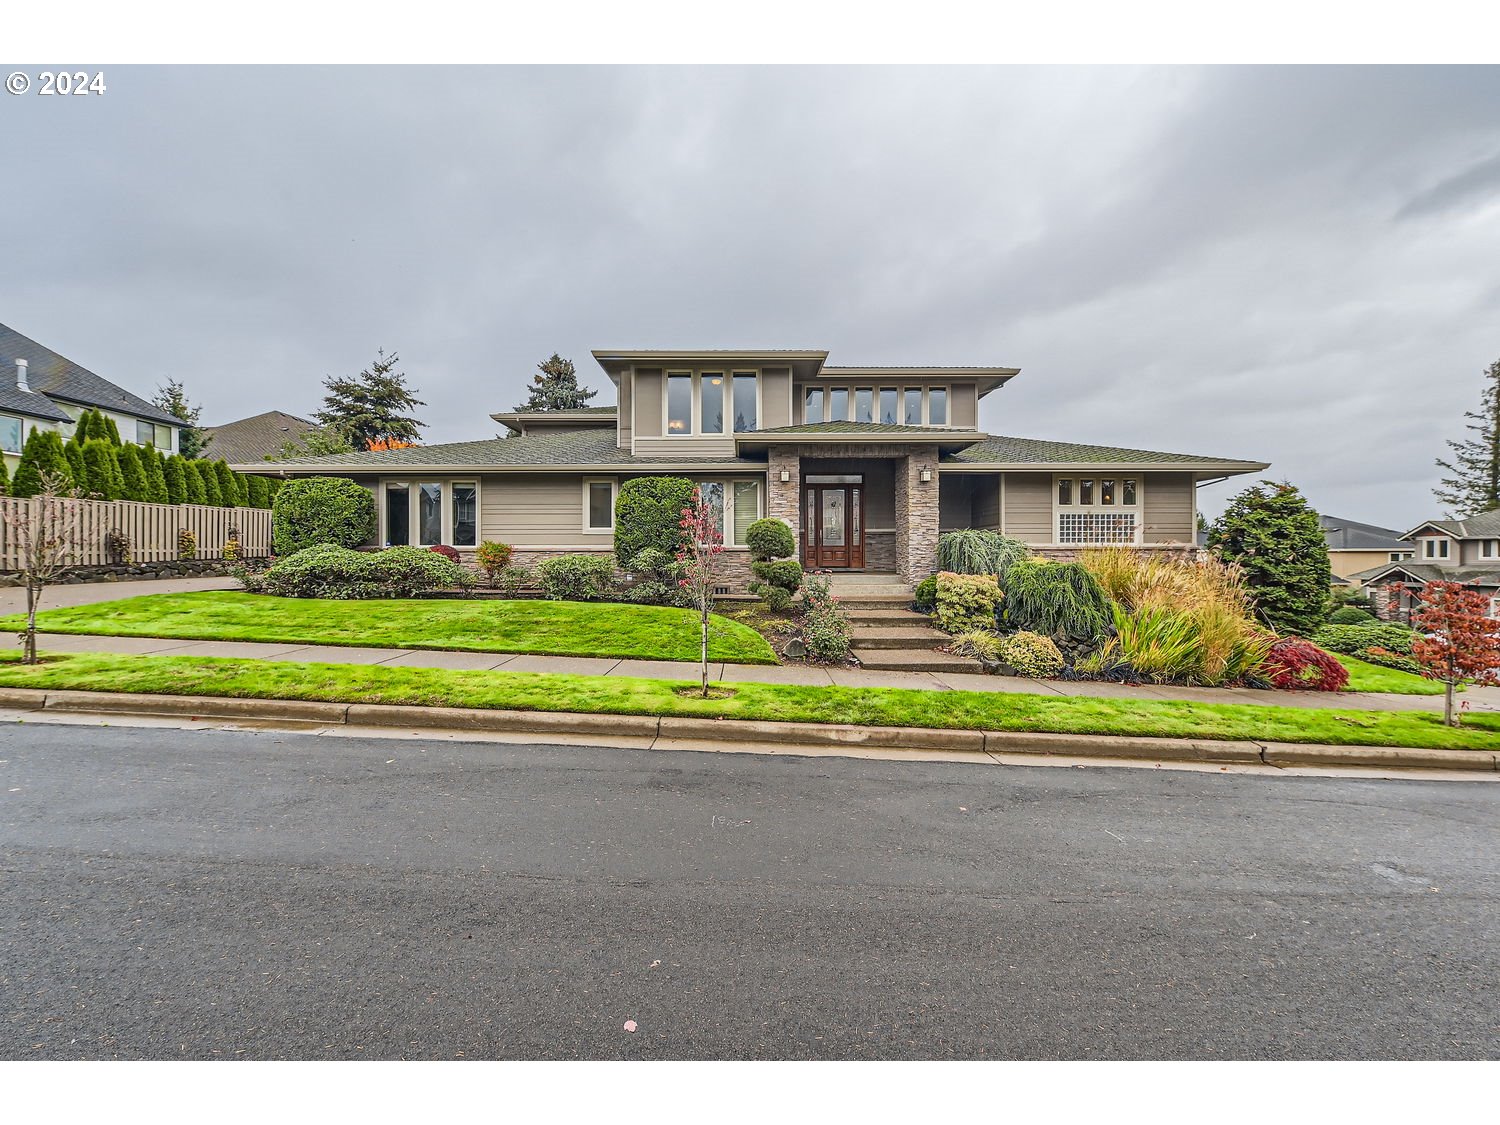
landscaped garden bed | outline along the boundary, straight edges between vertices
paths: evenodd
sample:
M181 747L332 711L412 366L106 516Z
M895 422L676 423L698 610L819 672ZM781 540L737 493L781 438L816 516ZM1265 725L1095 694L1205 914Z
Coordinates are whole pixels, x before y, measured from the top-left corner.
M46 657L40 665L22 665L12 654L0 654L0 686L263 699L281 699L610 714L671 715L966 730L1012 731L1494 751L1500 748L1500 713L1471 715L1462 729L1444 726L1439 715L1422 712L1371 712L1258 705L1059 697L1015 693L785 686L742 683L716 683L710 699L683 690L685 682L575 675L451 671L427 668L270 662L257 660L86 654Z

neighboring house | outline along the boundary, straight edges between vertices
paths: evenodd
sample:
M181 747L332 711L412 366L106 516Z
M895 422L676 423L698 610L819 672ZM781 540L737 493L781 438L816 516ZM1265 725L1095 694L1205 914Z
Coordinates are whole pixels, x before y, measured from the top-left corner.
M1336 584L1358 584L1354 576L1363 571L1411 558L1414 552L1412 544L1404 540L1399 531L1321 514L1319 518L1327 542L1332 572Z
M1409 559L1389 562L1352 576L1370 590L1377 615L1387 619L1407 620L1416 603L1416 597L1422 586L1431 581L1455 581L1490 598L1490 616L1500 617L1500 508L1460 520L1436 520L1424 522L1400 537L1412 554Z
M483 539L507 542L523 565L560 552L611 552L615 501L621 482L637 476L668 474L692 478L722 513L729 585L742 589L749 575L744 531L757 517L778 517L794 528L799 559L810 568L894 573L911 582L933 572L940 530L983 527L1017 537L1047 553L1065 556L1096 543L1193 552L1198 483L1266 469L1261 462L989 435L978 429L978 402L1017 375L1017 368L834 367L824 351L599 351L592 353L616 389L618 406L549 413L500 412L491 416L514 432L509 438L299 460L276 465L286 476L337 475L355 479L376 493L380 544L448 544L469 552Z
M249 463L277 457L285 443L298 442L306 435L320 428L315 422L279 411L274 410L226 424L204 428L205 435L211 438L206 455L232 463Z
M65 439L71 436L76 420L88 409L97 409L114 419L123 441L159 448L169 453L178 451L181 422L158 407L0 323L0 454L4 455L8 471L14 469L26 437L33 428L58 430Z

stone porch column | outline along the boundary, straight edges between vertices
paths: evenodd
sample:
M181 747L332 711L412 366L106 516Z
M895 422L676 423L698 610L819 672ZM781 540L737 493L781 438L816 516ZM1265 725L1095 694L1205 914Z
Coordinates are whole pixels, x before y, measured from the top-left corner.
M768 475L766 513L767 517L780 519L789 524L793 534L795 549L792 557L800 560L801 554L800 481L800 454L794 449L772 446L768 454ZM788 471L788 480L784 484L780 478L782 470Z
M939 529L938 459L935 448L914 449L907 457L897 461L895 476L896 566L905 581L916 584L935 570ZM921 478L924 468L931 478L924 483Z

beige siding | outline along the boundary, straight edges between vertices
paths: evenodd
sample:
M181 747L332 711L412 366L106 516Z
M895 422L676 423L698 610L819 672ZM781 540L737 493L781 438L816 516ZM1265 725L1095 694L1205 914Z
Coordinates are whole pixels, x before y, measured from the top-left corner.
M1332 573L1337 577L1347 578L1356 573L1389 563L1391 552L1379 551L1335 550L1329 552Z
M977 428L977 406L978 402L976 385L972 383L953 385L950 390L950 425L961 428L973 429Z
M564 547L612 549L612 535L583 532L583 475L492 474L481 477L480 539L505 542L517 548Z
M660 437L662 433L663 393L663 375L661 369L637 369L634 373L634 403L632 433L633 439Z
M1195 542L1196 499L1192 475L1187 473L1146 473L1143 480L1144 494L1143 526L1141 540L1143 544Z
M637 436L634 445L634 454L639 457L654 457L669 461L678 458L726 458L735 456L735 443L732 436L710 436L706 437L690 436L645 438Z
M788 426L792 424L791 374L789 369L766 369L761 374L760 430Z
M1006 473L1004 477L1002 519L1002 533L1028 543L1047 544L1054 541L1052 479L1050 473Z

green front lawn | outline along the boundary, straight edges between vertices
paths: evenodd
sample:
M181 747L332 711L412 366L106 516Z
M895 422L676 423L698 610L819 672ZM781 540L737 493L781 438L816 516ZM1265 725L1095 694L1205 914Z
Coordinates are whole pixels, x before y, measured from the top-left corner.
M525 600L393 600L341 601L281 598L228 591L151 595L76 607L45 610L38 616L38 629L55 633L183 639L482 651L486 652L696 661L701 653L699 620L696 611L652 606ZM711 620L710 659L749 664L775 664L777 659L765 639L749 627L715 614ZM25 626L23 617L0 617L0 630L15 631Z
M1335 653L1334 657L1349 671L1350 677L1346 691L1376 692L1416 695L1441 695L1445 689L1442 683L1406 672L1367 663L1352 657Z
M15 654L0 654L0 686L175 694L618 714L683 715L762 720L946 728L1487 750L1500 749L1500 714L1468 716L1462 729L1446 728L1435 713L1286 708L1256 705L1059 697L1003 693L733 684L731 697L705 700L677 694L680 683L644 679L520 673L453 671L403 667L265 662L256 660L85 654L50 657L36 666L21 665Z

